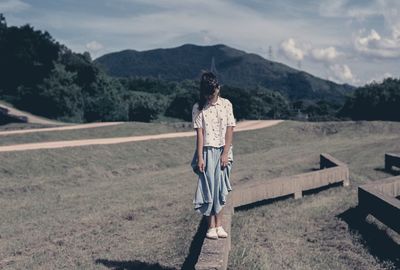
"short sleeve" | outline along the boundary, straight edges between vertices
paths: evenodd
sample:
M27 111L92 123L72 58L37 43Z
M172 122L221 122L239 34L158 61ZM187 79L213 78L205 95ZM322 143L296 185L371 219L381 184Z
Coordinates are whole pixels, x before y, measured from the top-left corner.
M194 129L199 128L203 128L202 114L199 112L198 107L198 103L195 103L192 110L192 124Z
M229 127L233 127L236 126L236 122L235 117L233 114L233 110L232 103L228 100L227 99L226 106L227 122L227 124L225 124Z
M231 102L228 99L226 104L227 116L227 126L236 126L236 121L234 117L233 111L233 107Z

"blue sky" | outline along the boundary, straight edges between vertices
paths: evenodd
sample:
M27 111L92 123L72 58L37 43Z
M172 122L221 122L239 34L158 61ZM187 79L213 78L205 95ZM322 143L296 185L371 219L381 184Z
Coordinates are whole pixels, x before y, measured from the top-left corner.
M271 59L305 71L325 79L356 85L361 85L375 80L379 81L388 76L399 77L400 65L400 0L274 0L204 0L200 1L190 0L108 0L0 0L0 13L4 14L9 25L21 25L29 23L37 29L46 30L56 39L76 52L89 51L94 59L106 53L127 49L144 50L175 47L188 43L203 45L223 44Z

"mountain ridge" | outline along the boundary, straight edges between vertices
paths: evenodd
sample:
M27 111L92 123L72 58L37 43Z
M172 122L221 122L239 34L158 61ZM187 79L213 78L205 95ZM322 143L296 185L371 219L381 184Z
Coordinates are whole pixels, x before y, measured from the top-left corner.
M347 84L340 84L322 79L307 72L295 69L284 64L266 59L256 53L249 53L221 44L217 44L208 46L191 44L184 44L178 47L168 48L160 48L142 51L128 49L106 54L93 60L110 75L116 77L150 77L162 79L168 81L199 80L202 70L210 70L212 61L214 59L217 75L222 84L227 84L231 86L245 88L255 88L260 87L280 92L293 100L306 99L321 99L335 101L343 101L345 96L356 88Z

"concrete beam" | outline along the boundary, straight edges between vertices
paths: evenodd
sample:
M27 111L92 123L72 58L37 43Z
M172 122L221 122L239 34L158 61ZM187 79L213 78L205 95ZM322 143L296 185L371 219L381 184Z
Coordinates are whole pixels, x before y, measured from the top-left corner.
M227 203L223 209L223 221L222 225L228 233L228 238L224 239L213 240L205 238L195 269L202 270L208 269L219 270L223 270L227 269L228 263L229 252L231 248L231 220L234 213L234 207L242 206L262 200L284 196L285 195L294 194L295 198L301 198L303 191L321 187L334 183L343 182L344 187L349 185L349 171L347 165L328 154L320 154L320 164L321 170L313 172L305 173L292 176L275 178L270 180L253 182L235 185L231 194L229 195Z
M400 201L396 197L400 195L400 176L397 176L377 181L374 183L363 185L358 188L358 204L360 208L363 213L372 215L392 229L398 233L400 233Z
M222 270L227 269L228 263L229 252L231 248L231 222L234 211L233 205L229 197L227 203L223 208L222 216L222 225L225 230L228 234L228 238L218 238L218 240L214 240L206 238L203 243L201 251L197 262L195 266L195 270L210 270L208 269L217 270Z
M263 200L276 198L293 194L296 199L302 197L302 192L340 182L345 186L349 186L349 171L347 165L339 161L328 154L320 154L320 164L321 170L317 171L299 174L291 176L280 177L268 180L253 181L235 186L233 193L234 206L237 207Z
M386 171L390 171L391 170L393 166L398 167L400 168L400 155L392 153L385 153L385 169Z

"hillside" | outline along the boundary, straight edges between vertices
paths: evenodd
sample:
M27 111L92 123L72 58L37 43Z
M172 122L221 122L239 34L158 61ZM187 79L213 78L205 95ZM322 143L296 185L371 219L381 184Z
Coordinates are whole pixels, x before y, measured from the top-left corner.
M342 101L346 93L352 92L354 87L347 85L340 85L330 81L324 80L302 71L297 70L283 64L267 60L256 54L247 53L224 45L204 46L186 44L179 47L166 49L157 49L145 51L127 50L104 55L95 60L109 75L120 77L154 77L171 81L181 81L187 79L198 79L201 71L205 69L210 69L212 60L214 57L215 68L222 83L232 86L244 88L253 88L260 86L283 93L291 99L321 99L335 101Z

